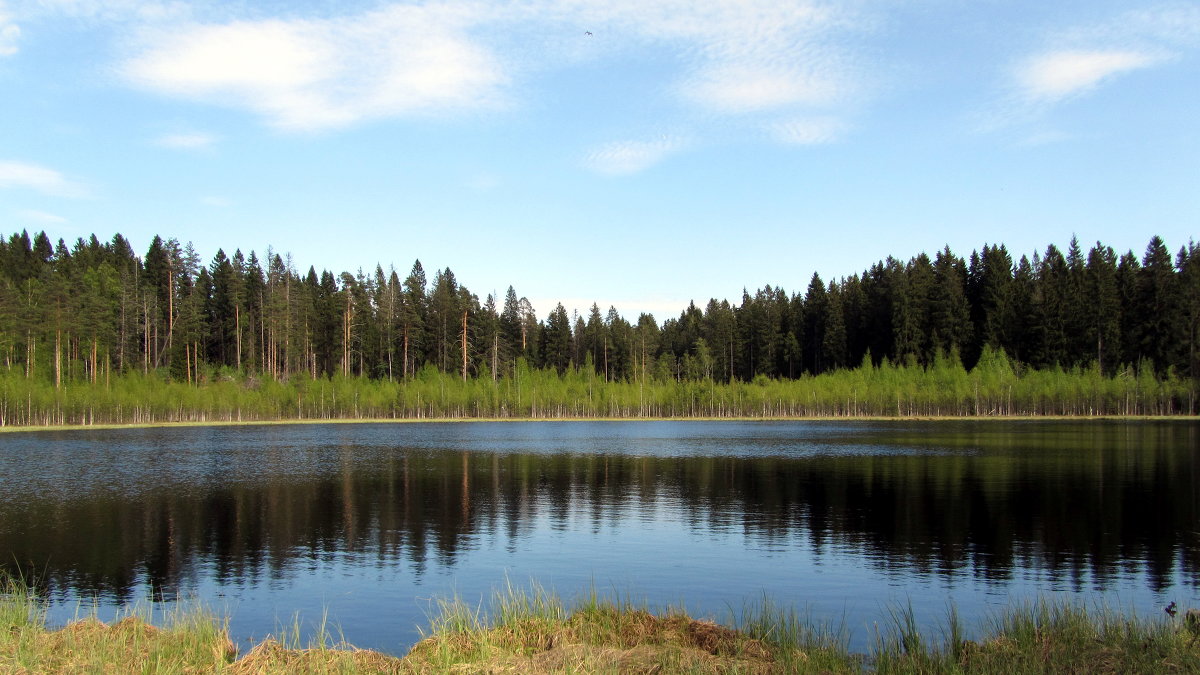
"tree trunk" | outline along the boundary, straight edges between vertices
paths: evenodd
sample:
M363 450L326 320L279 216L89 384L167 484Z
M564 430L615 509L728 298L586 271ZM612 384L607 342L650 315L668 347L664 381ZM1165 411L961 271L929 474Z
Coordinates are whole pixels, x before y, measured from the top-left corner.
M241 345L240 316L240 307L235 304L235 327L236 367L239 373L241 372L241 356L242 352Z
M148 300L144 298L143 303L143 317L144 325L143 348L143 374L148 374L150 353L150 325L148 309Z
M465 382L467 378L468 360L468 353L467 344L468 312L464 309L462 316L462 331L461 340L462 362L462 378Z
M174 320L173 301L174 290L172 265L170 259L168 258L167 272L168 276L167 282L168 290L168 332L166 349L169 352L173 344L173 324Z

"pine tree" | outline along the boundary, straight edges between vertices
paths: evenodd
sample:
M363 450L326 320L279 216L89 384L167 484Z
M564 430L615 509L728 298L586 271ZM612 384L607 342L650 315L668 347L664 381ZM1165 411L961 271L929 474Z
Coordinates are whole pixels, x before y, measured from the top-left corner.
M1177 267L1180 271L1180 291L1183 319L1182 334L1187 341L1186 358L1186 373L1193 378L1200 378L1200 245L1190 241L1188 246L1181 249L1178 255Z
M565 373L570 363L570 353L572 337L571 333L570 320L563 306L560 302L548 316L542 338L542 352L545 366L554 368L559 374Z
M971 335L970 308L966 295L966 268L963 260L953 255L948 246L936 255L933 268L934 280L930 303L930 334L935 350L941 350L942 354L960 353L967 348Z
M832 282L827 293L825 327L821 350L826 368L831 370L847 366L846 353L846 329L842 306L842 296L840 288L836 282Z
M1070 292L1067 262L1056 246L1050 244L1046 251L1045 256L1035 270L1034 299L1039 310L1041 322L1039 333L1040 343L1037 349L1039 360L1038 365L1046 366L1059 365L1069 365L1068 354L1068 303L1070 299Z
M1139 308L1139 291L1140 263L1132 251L1127 251L1119 260L1116 272L1116 282L1119 301L1122 308L1120 329L1121 365L1135 366L1141 358L1140 344L1141 340L1141 319L1143 308Z
M422 266L418 258L414 263L410 273L404 282L403 300L400 319L403 363L403 373L406 378L416 373L420 356L424 351L427 306L426 289L426 277Z
M818 274L814 272L806 292L804 305L805 309L805 338L803 342L806 370L814 375L823 372L828 368L824 352L826 324L829 315L825 285Z
M511 284L506 291L505 298L499 321L499 358L505 372L511 372L517 357L523 353L525 340L521 311L521 303Z
M1089 252L1084 277L1080 303L1084 305L1085 324L1082 333L1090 352L1085 362L1094 360L1102 372L1109 373L1114 371L1121 357L1121 320L1122 306L1118 290L1116 257L1113 249L1098 242Z
M1168 367L1177 363L1177 352L1180 346L1181 304L1170 254L1161 238L1155 235L1147 246L1138 280L1138 306L1140 313L1138 333L1140 357L1149 359L1159 372L1164 372Z

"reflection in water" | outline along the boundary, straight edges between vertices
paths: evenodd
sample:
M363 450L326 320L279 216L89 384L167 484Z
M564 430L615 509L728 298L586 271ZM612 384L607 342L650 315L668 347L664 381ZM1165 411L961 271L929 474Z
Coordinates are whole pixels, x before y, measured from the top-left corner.
M660 426L634 422L619 426L569 424L549 435L532 425L304 428L299 446L285 428L251 430L215 440L191 430L170 430L166 447L160 437L101 435L90 442L52 460L84 475L59 494L44 483L56 437L6 436L0 487L0 565L34 572L44 589L130 598L148 584L169 596L208 577L220 584L248 584L300 573L313 562L347 557L378 566L406 565L417 576L454 566L484 541L500 541L514 555L540 535L583 540L605 531L632 529L667 512L691 537L772 552L799 541L832 564L831 551L852 551L880 573L903 577L970 577L999 584L1028 569L1104 589L1136 571L1156 590L1181 574L1192 588L1199 584L1197 423L1077 424L958 423L863 425L692 423ZM129 450L129 478L113 481L86 467L119 461L123 447Z

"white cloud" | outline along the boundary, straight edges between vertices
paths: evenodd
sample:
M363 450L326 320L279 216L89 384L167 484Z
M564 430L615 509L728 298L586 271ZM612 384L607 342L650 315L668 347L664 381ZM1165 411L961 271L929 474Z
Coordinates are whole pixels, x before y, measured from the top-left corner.
M667 0L653 3L635 0L585 1L570 6L584 20L599 24L603 28L673 48L689 72L676 83L682 98L722 114L740 114L791 106L825 106L838 104L862 90L862 68L842 43L846 36L870 27L870 20L849 9L849 3L834 5L806 0L783 2L776 0L717 0L703 3L692 0Z
M88 191L84 186L68 179L55 170L33 164L7 160L0 160L0 188L26 188L52 196L67 197L82 197L87 195Z
M1200 47L1200 7L1181 4L1164 4L1121 13L1106 20L1057 31L1048 35L1042 48L1015 63L1011 71L1011 87L1007 108L998 117L1002 122L1034 115L1050 106L1085 95L1126 75L1172 62Z
M62 224L68 222L66 218L52 213L38 210L27 209L18 212L17 215L27 220L49 225Z
M211 134L199 133L180 133L178 134L170 134L162 136L155 140L155 144L161 147L172 149L195 150L208 148L216 143L217 138Z
M0 57L9 56L16 54L18 50L17 44L21 34L20 28L5 11L4 4L0 1Z
M1129 50L1061 50L1038 55L1030 59L1017 71L1018 86L1026 99L1036 102L1054 103L1092 90L1102 82L1118 75L1155 65L1163 60L1161 56L1144 52Z
M198 4L171 0L37 0L34 5L44 11L85 20L124 21L151 21L176 20L189 15Z
M829 117L814 117L812 118L798 118L776 123L770 126L771 135L779 142L796 145L813 145L831 143L840 139L846 133L847 125L840 120Z
M221 24L192 24L145 32L138 53L124 63L120 71L131 83L150 90L256 111L276 127L291 130L316 130L346 126L364 120L411 114L426 114L499 105L503 100L500 89L508 81L494 54L467 36L471 20L452 5L424 6L395 6L355 17L324 20L284 20L238 21Z
M733 113L755 112L795 104L820 106L834 101L839 95L839 83L836 79L819 74L791 68L774 69L757 64L723 64L704 69L695 77L682 84L685 95L720 112Z
M1193 4L1167 3L1125 12L1108 21L1074 28L1061 34L1058 39L1075 44L1151 44L1184 48L1195 47L1200 40L1200 7Z
M209 13L206 19L182 19L189 14L155 2L156 13L126 7L125 17L155 15L155 20L145 19L118 71L127 81L146 90L256 112L274 126L290 130L332 129L371 119L493 109L510 104L519 79L534 72L561 69L582 59L644 57L649 48L678 64L661 85L688 105L726 116L837 106L862 92L864 68L845 47L845 36L861 30L867 22L841 5L832 6L813 0L713 0L705 3L688 0L539 0L452 2L435 0L422 4L386 4L370 12L329 18L236 18ZM93 0L53 0L78 12L102 12Z
M612 175L622 175L636 173L646 169L661 161L668 156L683 149L686 144L679 139L665 136L657 140L649 141L624 141L605 144L589 154L585 161L585 166L596 172Z

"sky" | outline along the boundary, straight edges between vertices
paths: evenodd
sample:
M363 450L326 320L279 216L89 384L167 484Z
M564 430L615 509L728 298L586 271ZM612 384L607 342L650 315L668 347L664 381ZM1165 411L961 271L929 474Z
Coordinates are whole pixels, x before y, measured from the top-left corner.
M1085 249L1097 241L1140 256L1156 234L1175 252L1200 232L1200 2L1114 2L1107 0L796 0L502 0L405 2L116 0L0 0L0 232L45 231L53 240L122 234L143 254L155 234L191 243L207 263L218 250L289 254L298 271L396 269L402 279L418 258L430 276L446 267L481 300L512 285L544 317L560 300L570 310L614 306L631 320L644 311L662 320L711 298L739 298L767 284L802 293L815 272L827 281L860 272L877 261L951 249L964 257L988 243L1002 243L1019 256L1078 239Z

